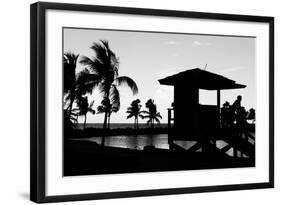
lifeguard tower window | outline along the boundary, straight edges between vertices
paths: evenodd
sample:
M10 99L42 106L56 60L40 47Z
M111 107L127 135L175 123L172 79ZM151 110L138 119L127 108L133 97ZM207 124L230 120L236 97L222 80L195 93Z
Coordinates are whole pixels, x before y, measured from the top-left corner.
M217 91L215 90L209 90L199 89L199 104L204 105L217 105Z

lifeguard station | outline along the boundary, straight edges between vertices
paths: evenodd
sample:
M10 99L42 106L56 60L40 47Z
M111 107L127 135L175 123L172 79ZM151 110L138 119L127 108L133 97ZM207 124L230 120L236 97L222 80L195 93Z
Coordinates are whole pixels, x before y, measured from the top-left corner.
M174 99L173 108L168 108L168 120L169 132L168 141L170 150L181 149L174 141L176 140L195 141L198 142L186 151L195 151L200 149L204 152L212 152L219 149L216 146L216 140L222 139L228 142L228 146L220 150L224 152L232 148L240 151L248 156L254 153L253 152L254 146L245 140L238 136L228 137L232 134L224 134L227 132L222 132L220 123L221 91L224 90L245 88L245 85L239 84L232 80L220 75L197 68L178 73L159 80L162 85L174 86ZM217 105L203 105L199 104L199 89L214 91L216 91Z

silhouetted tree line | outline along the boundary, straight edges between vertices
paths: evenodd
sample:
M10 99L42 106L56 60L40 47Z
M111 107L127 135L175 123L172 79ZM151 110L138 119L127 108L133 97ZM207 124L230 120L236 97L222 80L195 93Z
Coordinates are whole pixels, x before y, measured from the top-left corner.
M86 95L91 94L95 88L98 88L103 98L101 105L98 106L97 113L103 113L104 113L104 128L109 128L111 112L117 112L120 108L120 97L118 87L122 85L127 85L132 90L133 94L137 94L138 90L136 83L130 78L126 76L119 76L119 60L109 46L108 42L102 40L101 42L93 44L90 48L95 52L95 56L91 58L84 56L81 57L79 63L86 66L83 70L76 74L76 70L79 56L68 52L63 55L64 71L64 117L66 129L73 127L77 120L72 116L77 115L85 115L84 128L86 124L87 113L90 111L93 115L96 113L92 108L94 102L89 103ZM77 108L73 109L74 101L77 105Z
M127 108L127 113L129 114L127 117L127 119L134 117L134 128L138 129L138 118L146 119L147 117L147 124L150 125L151 128L154 128L155 121L158 123L160 123L160 119L162 119L162 117L158 111L157 112L157 107L153 99L149 99L145 104L147 110L141 110L140 100L139 99L135 99L137 100L132 101L131 106Z
M120 111L120 96L118 87L124 85L130 88L134 95L138 93L138 87L134 80L127 76L119 76L119 59L111 49L107 41L101 40L100 42L92 44L90 48L94 51L95 56L90 58L86 56L80 56L70 52L66 52L63 57L64 73L64 122L65 130L72 130L78 122L78 116L84 116L84 130L86 126L87 116L88 113L95 114L104 114L103 129L110 129L110 122L111 114ZM151 98L146 104L148 111L140 111L140 100L136 100L131 103L131 106L126 113L129 113L128 118L135 117L135 128L138 128L138 117L144 118L148 118L148 123L152 127L154 127L154 121L159 122L159 118L162 118L159 112L157 112L156 106ZM94 101L89 102L87 96L92 94L94 89L98 89L100 91L102 98L101 104L97 106L96 110L93 109ZM78 72L76 71L78 62L86 67L82 70ZM103 137L102 144L105 142Z

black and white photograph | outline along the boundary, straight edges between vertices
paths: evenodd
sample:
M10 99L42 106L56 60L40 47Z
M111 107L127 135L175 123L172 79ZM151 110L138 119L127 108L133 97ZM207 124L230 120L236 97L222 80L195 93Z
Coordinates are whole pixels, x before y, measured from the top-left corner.
M35 202L55 202L153 196L270 188L274 188L274 18L269 16L234 15L221 12L215 13L112 6L38 2L31 5L31 28L30 117L30 186L31 200Z
M63 176L134 173L190 170L255 167L255 131L257 102L256 55L256 36L212 35L196 33L180 33L69 27L63 27L62 32L63 44L62 62L63 80L62 109L63 121Z

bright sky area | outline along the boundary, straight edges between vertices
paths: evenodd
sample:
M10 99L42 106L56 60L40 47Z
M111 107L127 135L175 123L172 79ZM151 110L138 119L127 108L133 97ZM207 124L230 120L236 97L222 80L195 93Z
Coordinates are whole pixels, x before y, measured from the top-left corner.
M137 84L139 91L138 95L133 95L129 88L125 87L119 87L121 102L121 107L119 112L111 114L111 123L133 123L133 119L126 120L127 115L126 111L132 100L141 99L142 108L145 109L145 102L150 98L154 99L158 110L161 114L163 118L161 123L167 123L167 110L173 101L173 87L158 84L158 80L185 70L195 68L200 68L204 69L207 63L207 69L205 70L219 74L236 81L238 83L248 86L243 89L221 91L221 104L228 100L232 104L238 95L242 95L242 105L247 109L256 107L256 83L255 60L255 38L249 37L240 37L218 36L202 35L159 33L124 31L101 30L93 29L78 29L64 28L64 52L72 52L81 56L86 56L91 57L95 55L94 51L89 48L92 44L101 40L107 40L110 47L119 58L120 62L119 72L119 76L125 75L131 77ZM200 91L200 104L216 104L216 91ZM103 123L104 114L98 114L94 115L88 114L88 123ZM95 99L94 110L100 104L101 98L99 91L96 89L89 99ZM78 71L85 68L78 63L77 68ZM145 123L146 121L139 119L140 123ZM78 119L81 122L83 118Z

